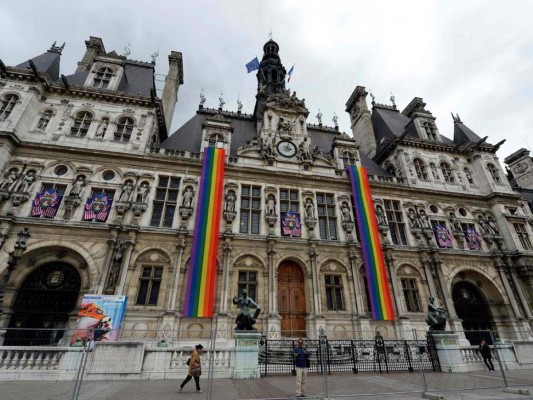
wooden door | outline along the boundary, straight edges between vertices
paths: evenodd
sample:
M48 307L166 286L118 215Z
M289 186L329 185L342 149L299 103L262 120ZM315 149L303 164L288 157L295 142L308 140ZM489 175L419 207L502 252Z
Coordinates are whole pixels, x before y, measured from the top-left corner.
M305 289L304 276L301 268L293 262L286 262L279 266L278 275L278 308L281 318L281 335L284 337L306 337L306 323L305 319L306 315Z

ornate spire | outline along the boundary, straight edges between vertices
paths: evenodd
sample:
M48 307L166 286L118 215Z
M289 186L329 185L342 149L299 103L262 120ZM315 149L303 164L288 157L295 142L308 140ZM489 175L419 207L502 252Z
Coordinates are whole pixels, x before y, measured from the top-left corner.
M55 40L48 51L51 52L59 53L61 55L62 52L65 47L66 43L65 41L61 46L57 46L56 43L57 43Z

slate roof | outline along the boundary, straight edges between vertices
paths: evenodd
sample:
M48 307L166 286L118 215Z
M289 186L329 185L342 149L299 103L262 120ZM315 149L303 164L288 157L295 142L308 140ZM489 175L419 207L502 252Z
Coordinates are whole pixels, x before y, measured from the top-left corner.
M60 53L53 51L48 51L40 55L31 59L31 60L35 65L38 71L41 72L47 73L52 81L58 81L60 77ZM30 64L28 60L16 66L16 68L24 68L31 69Z
M475 133L460 121L454 121L454 138L453 142L458 145L464 144L470 142L474 142L474 143L478 142L482 139Z

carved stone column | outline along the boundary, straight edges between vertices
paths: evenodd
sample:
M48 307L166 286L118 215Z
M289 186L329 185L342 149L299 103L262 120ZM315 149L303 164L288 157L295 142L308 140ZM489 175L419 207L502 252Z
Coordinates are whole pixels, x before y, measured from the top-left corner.
M520 280L517 275L516 269L513 267L509 267L510 271L510 275L513 283L515 287L521 303L527 318L529 320L533 319L533 315L532 314L526 297L520 282Z
M386 263L389 275L396 306L396 313L397 317L401 318L405 315L405 311L402 304L401 299L401 294L400 290L398 286L398 280L394 264L395 260L390 249L386 249L385 252L385 263Z
M318 253L316 250L316 243L312 243L310 247L309 253L310 263L312 278L313 287L312 289L314 312L315 317L322 317L322 305L320 293L320 289L318 279L318 272L317 261Z
M185 248L185 237L182 235L178 235L178 243L176 246L176 257L173 274L171 288L169 298L169 302L167 305L167 309L170 311L175 311L176 307L176 302L177 294L179 286L179 280L180 276L183 253Z
M223 315L227 314L228 310L229 274L230 264L230 260L232 249L231 241L233 236L225 234L225 241L223 247L223 261L222 282L221 293L220 310L220 314Z
M360 279L359 272L357 266L357 255L356 251L352 248L348 254L351 276L352 290L354 294L352 305L355 314L360 315L364 314L364 309L362 293L360 286Z
M123 262L120 274L120 282L117 289L116 294L118 295L122 295L124 290L125 284L130 263L132 252L136 243L134 238L128 238L125 242L125 253Z
M268 311L269 315L278 315L277 290L276 273L274 263L274 258L276 254L276 240L272 239L268 239L267 257L268 269Z
M506 295L510 302L513 312L515 316L518 320L523 319L523 317L520 311L510 284L507 273L508 272L506 266L501 262L501 258L497 257L496 262L497 263L496 268L499 274L500 279L502 282Z
M112 237L107 240L107 250L105 259L102 268L99 283L95 294L103 294L104 287L106 282L110 267L111 259L113 255L115 245L117 241L116 237Z

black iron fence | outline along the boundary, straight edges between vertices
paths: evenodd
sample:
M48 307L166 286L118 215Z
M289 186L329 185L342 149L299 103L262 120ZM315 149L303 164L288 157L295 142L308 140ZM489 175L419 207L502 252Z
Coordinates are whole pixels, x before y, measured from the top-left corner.
M412 372L416 370L435 371L440 371L440 366L436 350L432 340L385 340L379 337L373 340L329 340L325 338L323 352L319 340L306 340L305 347L311 352L309 373L351 372L356 373L362 371L377 372L407 371ZM293 350L297 345L296 340L270 340L263 336L260 342L259 358L260 372L262 376L271 375L280 375L294 373L294 365Z

